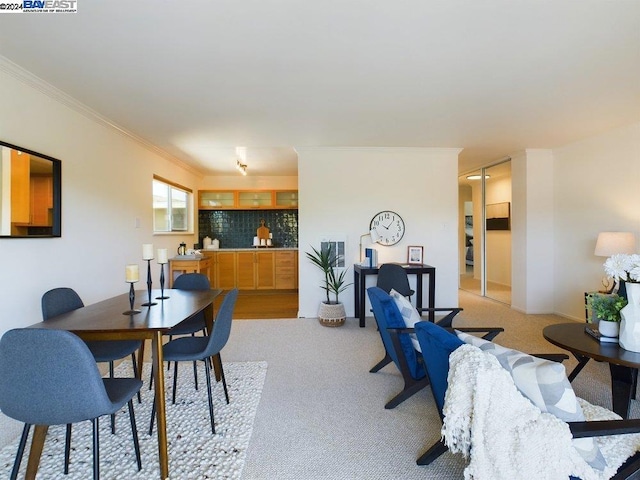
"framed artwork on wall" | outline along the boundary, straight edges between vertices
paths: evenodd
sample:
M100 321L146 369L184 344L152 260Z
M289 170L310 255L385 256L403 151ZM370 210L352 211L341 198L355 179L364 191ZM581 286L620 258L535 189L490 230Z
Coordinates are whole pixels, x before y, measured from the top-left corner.
M411 265L421 265L423 262L423 246L408 246L408 250L407 263Z
M486 230L510 230L510 202L501 202L503 203L490 204L486 205Z

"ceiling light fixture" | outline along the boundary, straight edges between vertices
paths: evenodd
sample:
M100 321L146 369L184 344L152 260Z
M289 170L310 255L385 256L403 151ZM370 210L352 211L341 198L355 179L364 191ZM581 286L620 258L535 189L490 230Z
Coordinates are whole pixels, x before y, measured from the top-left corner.
M244 176L248 175L247 174L247 165L240 162L240 160L237 160L236 167L240 173Z
M478 180L482 178L482 176L478 174L474 174L476 175L470 175L466 177L469 180ZM485 179L489 179L490 177L491 176L487 174L486 176L485 174Z

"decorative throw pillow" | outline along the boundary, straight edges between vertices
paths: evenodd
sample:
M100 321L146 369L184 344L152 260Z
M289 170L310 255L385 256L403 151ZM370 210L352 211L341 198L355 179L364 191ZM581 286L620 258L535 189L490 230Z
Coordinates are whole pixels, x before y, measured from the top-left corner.
M495 356L503 368L509 372L518 390L543 412L551 413L565 422L584 421L585 417L583 411L567 378L564 366L560 363L538 358L518 351L503 347L497 344L463 332L456 331L457 336L464 342L478 347L482 350ZM602 470L606 467L606 462L593 438L573 439L574 446L585 460L595 469Z
M414 324L423 320L417 311L406 297L392 289L389 294L396 304L399 310L407 328L414 328ZM419 343L415 334L410 334L411 339L415 349L421 353L421 348Z

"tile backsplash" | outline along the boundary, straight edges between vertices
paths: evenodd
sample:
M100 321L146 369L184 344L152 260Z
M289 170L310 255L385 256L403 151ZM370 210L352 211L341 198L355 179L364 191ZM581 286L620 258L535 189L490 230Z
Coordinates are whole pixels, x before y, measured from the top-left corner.
M273 246L284 248L298 248L298 210L200 210L198 215L199 231L199 242L202 247L203 238L208 236L212 239L217 238L220 242L220 248L248 248L252 246L257 230L261 225L260 220L264 220L273 237Z

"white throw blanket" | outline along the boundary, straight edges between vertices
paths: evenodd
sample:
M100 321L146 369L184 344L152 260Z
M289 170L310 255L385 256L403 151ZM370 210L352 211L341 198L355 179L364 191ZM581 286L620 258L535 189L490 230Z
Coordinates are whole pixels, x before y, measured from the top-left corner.
M556 479L567 480L571 474L585 480L601 480L610 478L621 464L640 447L640 434L599 437L597 441L609 466L602 472L592 469L573 447L571 433L566 423L549 413L543 413L517 390L509 373L501 367L496 358L471 345L463 345L451 354L447 391L443 410L444 418L442 433L446 444L452 452L460 452L470 460L464 472L466 480L533 479ZM579 399L588 420L621 418L612 412Z

